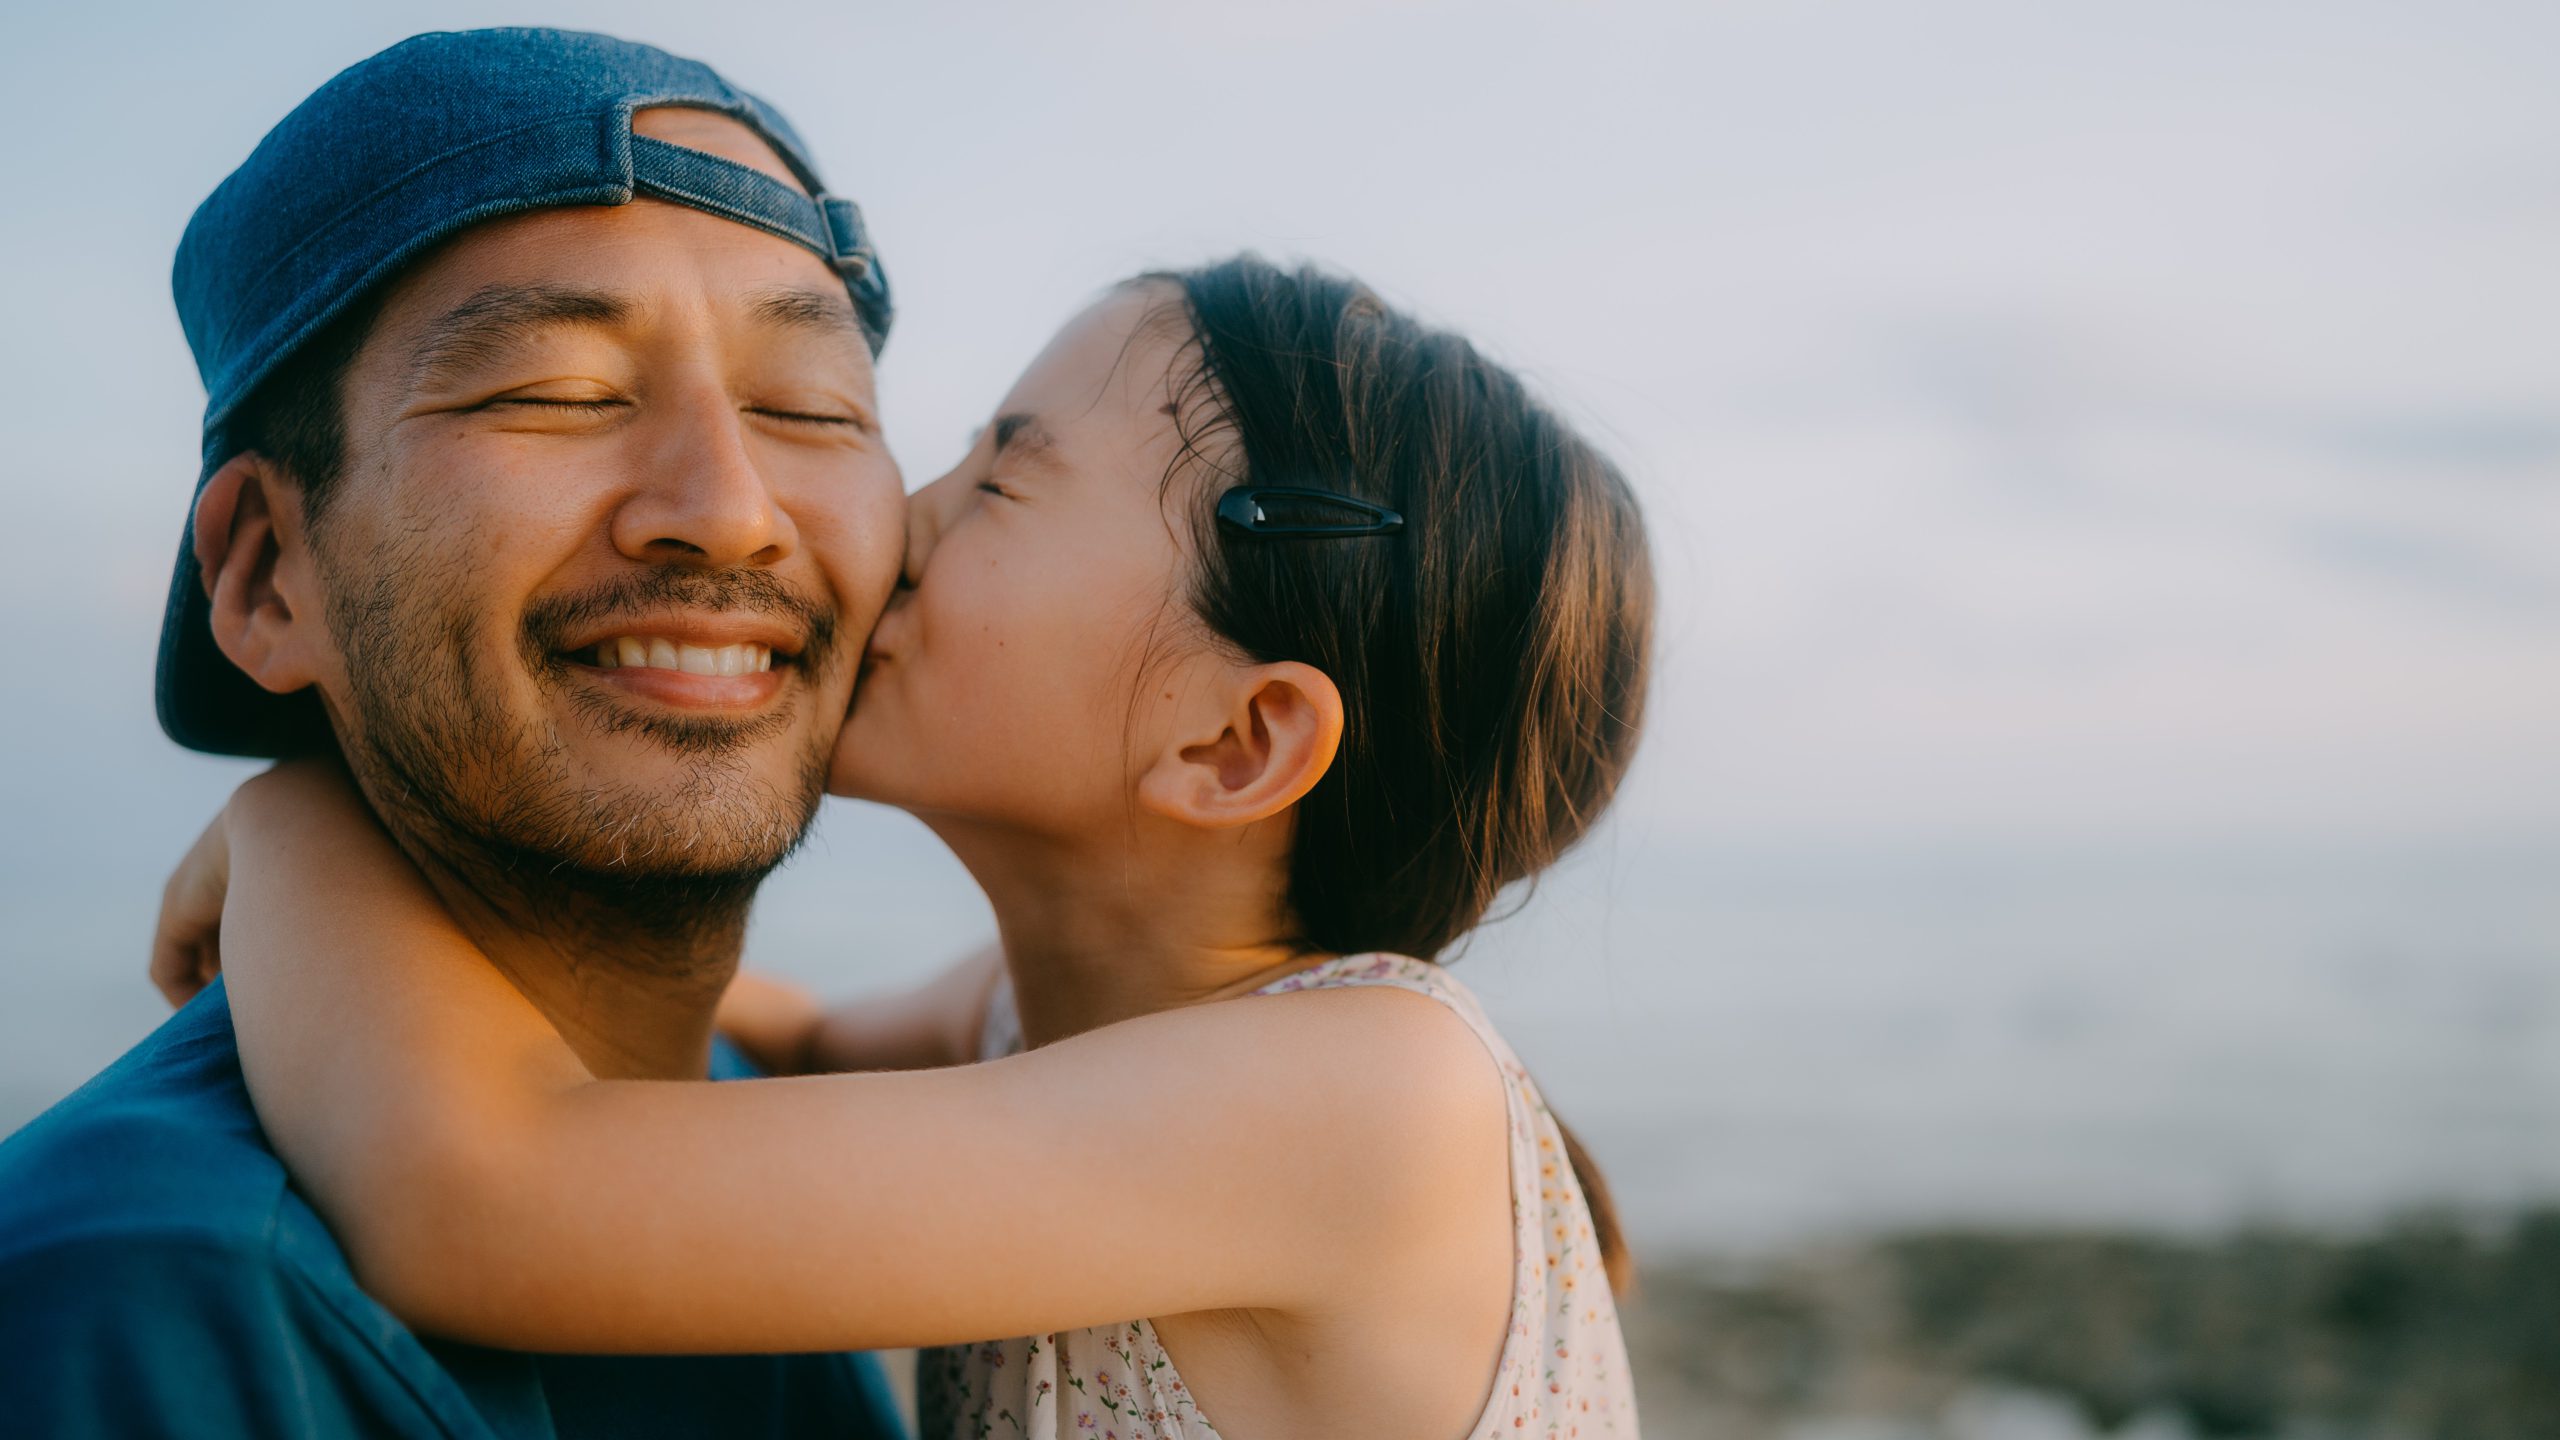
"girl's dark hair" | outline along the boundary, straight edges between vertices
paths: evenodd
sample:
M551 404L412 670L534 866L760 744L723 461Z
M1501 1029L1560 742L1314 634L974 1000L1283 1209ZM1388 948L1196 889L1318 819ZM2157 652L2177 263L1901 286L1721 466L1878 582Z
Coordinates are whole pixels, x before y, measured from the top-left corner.
M1143 281L1178 284L1192 343L1176 370L1173 412L1184 444L1169 485L1188 476L1198 558L1191 602L1210 631L1254 662L1301 661L1323 671L1341 692L1345 727L1335 764L1297 806L1288 898L1301 943L1328 953L1390 952L1436 959L1481 922L1504 890L1537 874L1587 833L1623 778L1636 744L1647 678L1655 598L1640 510L1622 474L1596 449L1463 338L1419 324L1349 278L1247 257ZM1369 537L1282 538L1228 533L1214 518L1218 495L1243 482L1341 493L1401 514L1401 532ZM1614 1283L1624 1287L1626 1258L1604 1183L1568 1137Z

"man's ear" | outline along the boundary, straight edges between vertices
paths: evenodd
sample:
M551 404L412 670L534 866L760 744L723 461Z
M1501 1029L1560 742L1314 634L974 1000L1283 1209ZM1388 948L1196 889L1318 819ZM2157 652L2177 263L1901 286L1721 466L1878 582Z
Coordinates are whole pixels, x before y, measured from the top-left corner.
M1149 812L1204 829L1237 827L1277 815L1302 798L1328 771L1339 747L1344 712L1337 688L1323 672L1305 664L1284 662L1234 671L1220 683L1229 698L1220 710L1207 712L1188 734L1180 734L1139 780L1138 801Z
M194 513L193 545L211 608L211 632L222 653L263 688L283 695L309 687L319 677L323 638L317 579L303 524L300 489L267 458L248 451L227 461L204 486Z

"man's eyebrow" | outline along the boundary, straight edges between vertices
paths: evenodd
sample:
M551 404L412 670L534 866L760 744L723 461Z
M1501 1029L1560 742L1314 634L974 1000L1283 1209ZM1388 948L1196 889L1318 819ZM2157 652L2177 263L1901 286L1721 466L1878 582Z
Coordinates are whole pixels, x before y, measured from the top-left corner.
M559 326L613 326L627 322L633 309L627 300L610 292L566 286L498 284L484 287L430 323L412 352L410 366L413 383L442 378L492 362L538 332Z
M780 328L807 329L840 332L858 339L861 335L859 320L847 292L841 289L821 290L779 284L753 292L749 302L752 315L763 324Z

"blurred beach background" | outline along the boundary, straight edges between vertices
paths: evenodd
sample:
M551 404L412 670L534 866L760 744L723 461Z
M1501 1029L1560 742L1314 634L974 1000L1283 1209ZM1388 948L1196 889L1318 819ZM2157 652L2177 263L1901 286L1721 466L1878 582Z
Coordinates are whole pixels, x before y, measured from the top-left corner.
M1648 748L1612 825L1458 962L1614 1179L1646 1272L1630 1318L1649 1433L1824 1440L2068 1440L2097 1435L2531 1436L2560 1422L2560 760L2560 8L2519 4L1872 4L722 5L618 3L13 7L0 71L20 115L0 233L0 407L15 544L0 589L18 632L0 743L0 1131L55 1101L161 1018L142 963L161 878L246 767L179 752L151 720L150 662L203 401L166 293L170 255L191 208L293 103L339 68L415 30L526 22L604 29L703 58L782 105L878 233L902 306L882 402L911 484L937 475L1051 329L1117 277L1248 248L1342 265L1514 362L1621 456L1651 510L1667 616ZM749 959L838 994L906 981L981 937L986 915L964 875L905 818L832 801L810 845L761 902Z

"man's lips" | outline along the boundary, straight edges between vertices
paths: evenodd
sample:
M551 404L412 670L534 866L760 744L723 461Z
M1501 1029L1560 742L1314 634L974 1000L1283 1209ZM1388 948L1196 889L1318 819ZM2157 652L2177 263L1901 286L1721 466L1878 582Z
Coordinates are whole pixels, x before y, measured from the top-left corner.
M743 712L765 708L782 692L788 671L780 669L735 675L707 675L647 667L580 667L579 673L592 682L632 696L683 710Z
M624 693L685 710L750 710L766 705L783 689L787 674L797 663L802 640L791 628L759 615L698 615L650 617L589 627L562 654L588 678Z
M674 646L712 649L740 645L763 646L779 661L798 656L805 647L805 632L785 621L758 612L696 612L641 613L590 622L566 636L562 651L575 657L606 642L637 638L644 641L665 640Z

